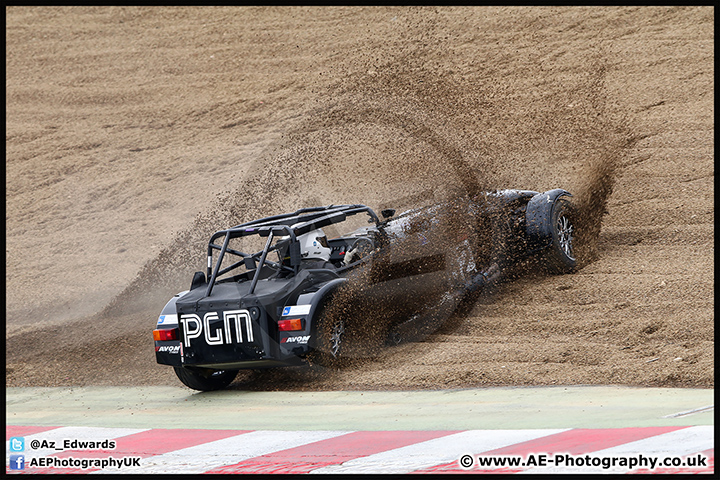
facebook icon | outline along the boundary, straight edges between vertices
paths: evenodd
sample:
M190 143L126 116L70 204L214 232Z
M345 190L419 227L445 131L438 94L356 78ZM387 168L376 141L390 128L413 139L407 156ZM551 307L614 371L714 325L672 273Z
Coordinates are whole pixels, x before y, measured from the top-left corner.
M11 455L10 458L9 466L11 470L23 470L25 465L24 464L25 462L24 455Z

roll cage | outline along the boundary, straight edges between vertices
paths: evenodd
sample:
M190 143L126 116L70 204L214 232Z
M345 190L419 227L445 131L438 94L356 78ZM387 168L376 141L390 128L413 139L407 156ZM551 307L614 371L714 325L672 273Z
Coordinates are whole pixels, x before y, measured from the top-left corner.
M370 216L368 222L380 227L380 220L371 208L365 205L355 204L351 205L333 205L300 209L292 213L271 216L245 223L223 230L215 232L208 242L207 285L206 296L210 296L218 277L244 265L248 271L255 270L249 292L253 293L260 278L262 268L267 265L280 271L284 270L297 275L301 262L300 246L297 237L316 229L345 221L347 217L365 212ZM248 236L257 235L268 238L262 251L250 254L228 247L230 239ZM289 236L289 246L290 266L267 260L267 254L280 248L280 244L272 245L272 239L277 236ZM235 254L243 259L222 269L220 267L226 253ZM213 250L219 250L219 254L213 269ZM216 243L217 239L224 238L221 245Z

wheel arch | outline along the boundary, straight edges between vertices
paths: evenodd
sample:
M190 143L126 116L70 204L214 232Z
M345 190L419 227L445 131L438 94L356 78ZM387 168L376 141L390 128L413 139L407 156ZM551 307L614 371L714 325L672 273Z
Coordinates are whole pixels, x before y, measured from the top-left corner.
M310 308L307 318L310 323L310 333L313 339L317 334L317 321L324 302L332 296L338 288L347 282L347 278L338 278L329 281L316 291L308 294L303 294L310 296L305 298L305 301L309 300Z

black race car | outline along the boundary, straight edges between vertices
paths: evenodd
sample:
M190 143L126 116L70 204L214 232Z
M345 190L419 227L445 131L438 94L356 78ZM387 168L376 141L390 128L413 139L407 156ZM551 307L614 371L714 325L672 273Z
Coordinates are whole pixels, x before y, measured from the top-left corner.
M207 271L195 273L189 290L177 294L164 306L153 333L157 363L172 366L180 380L187 386L200 391L222 389L231 383L239 370L311 363L332 366L345 359L363 355L374 343L390 344L421 339L436 329L468 296L499 280L510 265L533 257L551 273L573 272L577 264L573 249L575 211L568 192L559 188L542 193L524 190L500 190L408 211L396 216L393 209L381 211L382 220L366 205L334 205L300 209L293 213L267 217L213 233L207 248ZM362 217L368 221L346 233L328 238L323 229L334 230Z

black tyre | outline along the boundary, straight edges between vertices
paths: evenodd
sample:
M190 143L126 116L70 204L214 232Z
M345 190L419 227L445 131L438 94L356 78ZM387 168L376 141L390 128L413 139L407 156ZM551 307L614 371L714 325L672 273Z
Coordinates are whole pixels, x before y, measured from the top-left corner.
M315 363L325 367L339 367L344 359L344 354L346 350L347 325L345 317L342 313L344 309L339 305L332 305L333 293L325 297L318 307L316 321L313 349L310 359L311 363Z
M549 220L551 224L549 229L552 235L552 241L544 258L545 267L549 273L558 274L570 273L576 269L577 265L577 261L573 247L573 242L575 235L576 213L572 204L568 199L560 197L554 203Z
M215 370L202 368L184 367L174 367L175 372L180 381L188 387L195 390L204 391L209 391L222 389L228 386L236 377L238 370Z

